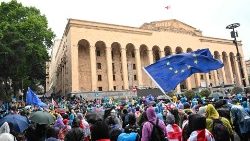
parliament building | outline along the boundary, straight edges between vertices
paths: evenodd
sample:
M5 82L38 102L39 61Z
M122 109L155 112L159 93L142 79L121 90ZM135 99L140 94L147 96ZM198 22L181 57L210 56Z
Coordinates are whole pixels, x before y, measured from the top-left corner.
M49 89L53 89L54 93L63 95L73 93L80 93L98 91L128 91L136 87L140 89L157 87L142 68L153 63L161 58L169 55L195 51L198 49L208 48L215 58L221 60L224 64L223 68L206 73L201 73L192 75L176 87L177 92L203 87L213 87L234 84L242 87L242 79L239 67L239 62L236 58L236 47L232 40L203 36L201 31L185 23L174 19L170 20L156 21L148 23L144 23L141 27L133 27L96 22L73 19L69 19L61 40L56 40L52 49L51 60L47 65L49 74L47 84ZM241 41L238 42L240 56L244 59ZM241 59L243 66L243 71L247 77L247 74L245 62ZM249 85L248 77L246 83Z

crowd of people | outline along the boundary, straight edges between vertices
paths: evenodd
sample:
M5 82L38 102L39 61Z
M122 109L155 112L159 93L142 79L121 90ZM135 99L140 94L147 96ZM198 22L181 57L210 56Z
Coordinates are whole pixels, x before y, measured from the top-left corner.
M232 97L222 97L216 100L209 100L198 96L192 99L188 99L185 97L179 97L173 96L171 100L167 99L158 99L152 96L143 97L141 98L137 97L114 99L110 98L106 98L91 100L86 100L80 97L73 97L69 99L62 97L57 99L53 102L47 101L48 107L27 106L20 108L13 103L10 107L10 114L19 114L27 118L29 125L23 132L17 132L11 123L5 122L1 125L0 132L0 141L12 141L16 140L21 141L105 141L175 141L232 141L236 140L247 141L250 139L250 116L249 98L243 96L239 94ZM45 111L50 113L53 117L55 121L51 124L42 124L34 122L30 119L30 115L36 111Z

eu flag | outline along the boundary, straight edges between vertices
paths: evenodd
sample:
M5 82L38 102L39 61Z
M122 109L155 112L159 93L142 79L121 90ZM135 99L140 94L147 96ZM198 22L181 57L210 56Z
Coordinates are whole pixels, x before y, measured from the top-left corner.
M44 103L43 103L35 93L36 92L33 92L28 86L28 90L26 94L26 104L30 105L34 105L43 107L48 106Z
M223 67L223 63L220 61L216 59L214 59L209 50L210 49L203 49L192 52L172 55L162 58L154 63L144 68L145 71L161 90L165 92L168 92L176 88L177 85L190 76L195 73L206 73L212 70L215 70L220 68Z

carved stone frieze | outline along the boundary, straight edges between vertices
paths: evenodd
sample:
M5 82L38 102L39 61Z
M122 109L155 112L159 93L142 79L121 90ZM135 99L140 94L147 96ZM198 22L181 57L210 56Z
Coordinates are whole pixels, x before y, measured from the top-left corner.
M191 26L181 22L177 20L163 20L165 21L160 21L148 23L143 24L140 28L143 29L157 31L163 32L165 31L179 33L187 34L195 36L200 36L202 35L201 31L200 31L195 28Z

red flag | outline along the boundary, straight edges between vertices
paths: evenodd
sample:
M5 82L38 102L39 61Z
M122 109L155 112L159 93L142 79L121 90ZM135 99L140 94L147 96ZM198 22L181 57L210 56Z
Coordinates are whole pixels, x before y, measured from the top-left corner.
M168 10L172 7L169 5L165 7L167 10Z

